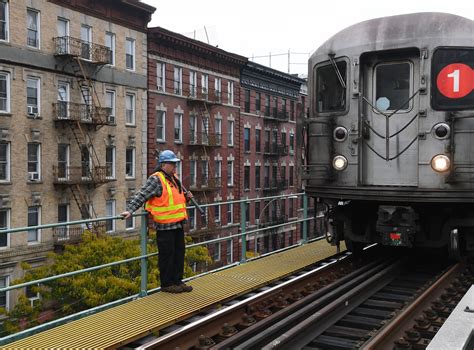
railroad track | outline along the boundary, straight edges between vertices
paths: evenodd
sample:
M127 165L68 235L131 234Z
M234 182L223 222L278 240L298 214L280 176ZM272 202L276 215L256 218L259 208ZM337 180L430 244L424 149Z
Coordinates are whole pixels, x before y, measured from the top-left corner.
M313 267L253 292L218 308L208 311L165 329L154 335L123 348L150 349L235 349L347 349L362 348L371 349L398 348L402 349L419 348L423 350L474 280L473 265L450 265L439 261L420 264L415 259L380 256L378 251L366 262L356 268L346 254L323 262Z

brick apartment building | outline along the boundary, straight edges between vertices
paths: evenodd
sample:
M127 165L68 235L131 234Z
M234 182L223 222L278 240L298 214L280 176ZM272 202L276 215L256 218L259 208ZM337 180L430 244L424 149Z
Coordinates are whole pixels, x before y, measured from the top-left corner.
M0 228L20 227L114 215L124 209L128 197L145 180L147 165L146 139L147 103L147 25L155 9L136 0L73 1L65 0L36 0L30 1L0 0ZM5 286L23 274L20 263L27 262L34 267L44 263L48 252L65 243L80 239L84 227L63 227L0 235L0 286ZM91 228L117 233L134 233L137 229L133 220L125 222L109 222ZM0 307L8 308L16 297L16 292L7 292L0 296ZM32 301L39 296L26 292Z
M302 116L304 98L301 93L301 86L305 80L253 62L248 62L241 74L241 116L243 151L241 172L242 176L241 191L240 198L254 198L274 196L284 194L299 193L301 189L298 178L298 164L301 157L300 148L296 148L296 120ZM247 207L246 219L250 227L267 227L283 223L298 216L297 209L299 205L298 198L286 198L285 199L254 201ZM251 238L248 243L248 249L256 252L263 253L284 247L295 243L300 238L298 225L292 225L275 229L267 230Z
M242 181L240 171L242 151L242 123L240 117L240 72L246 63L247 58L228 52L159 27L149 29L148 38L149 59L148 66L148 87L149 91L148 110L148 173L152 173L156 165L156 157L161 150L172 149L182 161L177 171L185 187L191 190L200 204L231 201L240 198ZM195 242L218 237L225 237L238 232L239 222L239 205L224 204L220 206L209 207L205 216L197 215L196 209L190 209L189 230ZM215 261L234 261L239 259L238 239L228 239L209 248Z

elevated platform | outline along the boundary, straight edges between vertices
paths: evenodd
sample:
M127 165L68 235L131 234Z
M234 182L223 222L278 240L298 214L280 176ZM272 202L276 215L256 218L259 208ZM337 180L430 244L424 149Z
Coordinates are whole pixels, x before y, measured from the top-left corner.
M2 349L62 348L75 349L109 349L124 345L151 333L156 333L161 329L210 307L215 304L249 292L277 279L284 277L326 258L336 253L336 247L331 246L324 240L320 240L259 259L200 277L188 282L195 289L190 293L173 294L158 292L150 295L71 322L6 345ZM340 249L346 249L343 244Z

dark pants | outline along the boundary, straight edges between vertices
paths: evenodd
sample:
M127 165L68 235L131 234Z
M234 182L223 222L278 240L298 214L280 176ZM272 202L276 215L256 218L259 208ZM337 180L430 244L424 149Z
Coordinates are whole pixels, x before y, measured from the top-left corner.
M157 230L157 242L159 257L159 264L161 287L167 287L173 285L181 285L184 271L185 244L184 239L184 228L177 228L179 229L163 230Z

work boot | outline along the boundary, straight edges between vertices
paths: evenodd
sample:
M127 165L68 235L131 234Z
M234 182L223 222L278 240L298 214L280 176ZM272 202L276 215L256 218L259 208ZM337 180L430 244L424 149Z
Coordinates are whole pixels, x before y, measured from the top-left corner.
M174 294L183 292L182 288L180 286L174 285L170 285L172 286L163 287L162 286L161 291L168 293L172 293Z
M193 289L193 287L185 284L184 282L177 287L181 288L182 292L191 292Z

